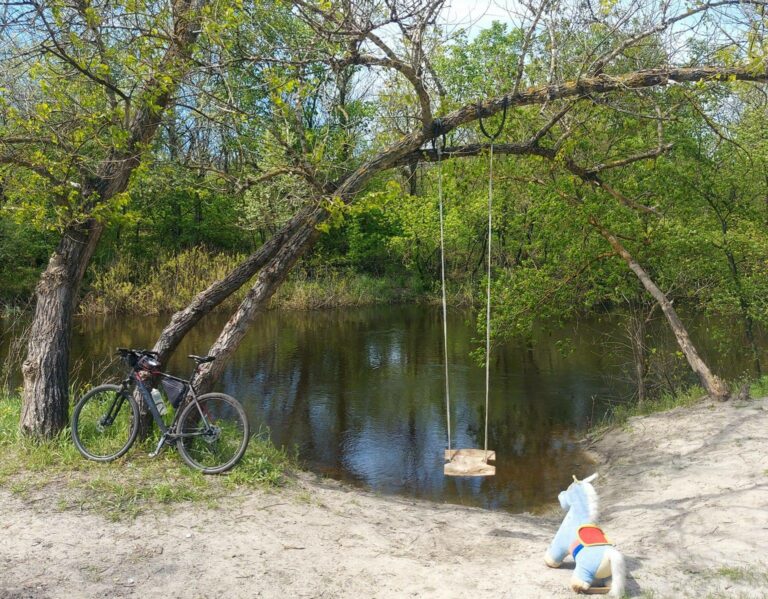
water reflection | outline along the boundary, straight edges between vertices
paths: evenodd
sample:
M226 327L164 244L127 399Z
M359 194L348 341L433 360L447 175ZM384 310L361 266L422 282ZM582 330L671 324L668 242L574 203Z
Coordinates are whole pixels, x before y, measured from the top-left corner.
M442 472L442 456L446 443L441 314L432 307L402 306L310 312L269 312L259 318L224 373L220 387L242 400L256 430L260 424L269 427L274 443L298 450L300 458L311 469L376 491L516 511L527 510L552 501L573 473L585 476L591 468L576 444L574 434L604 409L594 399L616 397L625 391L605 375L616 370L616 359L601 347L616 324L604 321L557 334L544 334L529 344L508 344L496 350L492 362L488 445L498 453L497 476L490 478L446 478ZM469 359L474 331L462 313L451 313L449 347L454 447L483 447L485 371ZM93 377L93 364L110 355L116 346L150 346L165 323L165 318L79 320L73 340L74 362L81 378ZM168 368L171 372L188 373L191 365L184 355L206 351L226 319L214 314L190 334ZM574 351L564 356L558 349L558 342L571 335Z

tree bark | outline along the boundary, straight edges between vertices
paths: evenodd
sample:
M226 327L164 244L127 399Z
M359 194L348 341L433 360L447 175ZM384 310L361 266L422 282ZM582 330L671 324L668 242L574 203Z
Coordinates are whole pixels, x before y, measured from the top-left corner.
M38 284L36 292L37 302L29 336L27 356L22 367L24 385L23 390L23 404L20 426L24 433L50 438L66 426L68 418L68 383L69 349L72 317L76 308L79 289L86 267L95 249L103 230L103 226L94 219L87 219L85 223L72 225L66 229Z
M648 274L626 249L616 237L593 217L590 217L589 222L609 243L617 255L621 257L651 295L657 301L674 333L678 344L686 358L691 368L697 375L707 393L711 398L723 401L729 399L730 395L728 388L724 381L712 373L708 366L700 356L691 340L685 327L673 307L672 303L653 281Z

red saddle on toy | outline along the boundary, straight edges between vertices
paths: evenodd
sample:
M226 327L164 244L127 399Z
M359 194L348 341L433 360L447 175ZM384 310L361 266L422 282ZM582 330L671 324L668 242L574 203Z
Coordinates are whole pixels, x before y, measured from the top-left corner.
M602 529L596 525L593 524L581 525L577 531L577 538L571 546L571 554L575 560L577 554L585 547L607 545L611 544L605 535Z

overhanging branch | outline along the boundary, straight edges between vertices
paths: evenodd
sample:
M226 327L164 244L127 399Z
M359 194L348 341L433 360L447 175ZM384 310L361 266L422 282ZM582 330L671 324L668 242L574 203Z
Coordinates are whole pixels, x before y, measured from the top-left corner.
M439 129L440 133L447 133L460 126L474 121L481 117L485 118L499 113L505 106L514 107L541 104L549 101L598 94L604 94L622 90L647 88L665 85L671 82L695 82L704 81L721 82L740 81L763 82L768 81L768 69L758 72L754 68L702 66L698 67L643 70L615 76L605 74L552 85L533 87L514 93L509 93L480 102L468 104L448 114L440 120ZM376 174L404 162L404 158L410 154L420 154L419 148L430 139L433 126L414 132L404 137L340 179L336 184L338 195L348 201Z

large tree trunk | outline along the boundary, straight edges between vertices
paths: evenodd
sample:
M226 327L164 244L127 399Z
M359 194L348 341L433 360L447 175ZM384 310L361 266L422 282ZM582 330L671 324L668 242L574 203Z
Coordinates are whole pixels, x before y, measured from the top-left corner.
M20 425L23 432L49 438L53 436L66 425L68 418L68 383L69 347L72 317L76 308L79 288L86 269L103 230L103 226L94 219L87 219L85 223L73 225L66 229L38 284L36 292L37 302L28 342L28 353L22 367L24 385L23 394L23 406Z
M728 388L724 381L714 375L699 354L691 340L686 329L669 300L653 281L648 274L626 249L617 238L593 217L590 217L590 224L596 228L642 283L644 287L659 304L675 336L679 346L686 358L691 368L698 376L702 385L710 397L723 401L728 399L730 395Z

